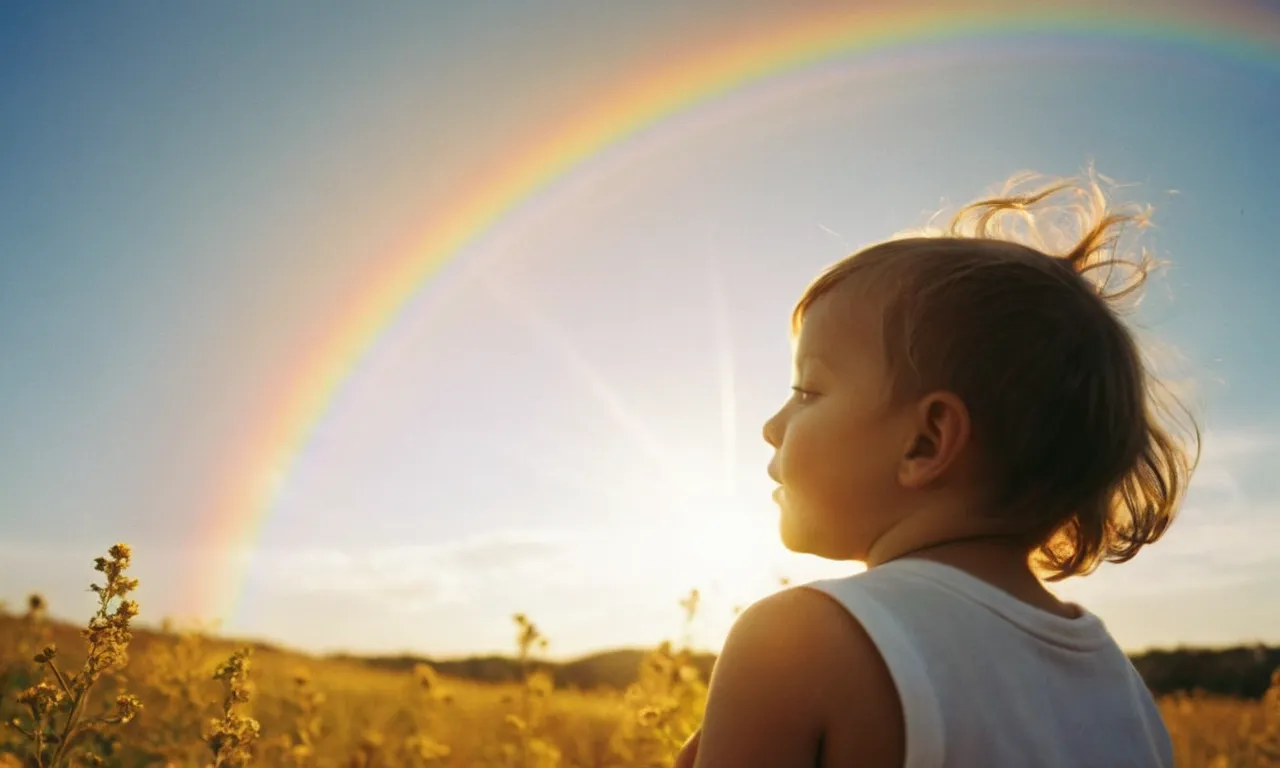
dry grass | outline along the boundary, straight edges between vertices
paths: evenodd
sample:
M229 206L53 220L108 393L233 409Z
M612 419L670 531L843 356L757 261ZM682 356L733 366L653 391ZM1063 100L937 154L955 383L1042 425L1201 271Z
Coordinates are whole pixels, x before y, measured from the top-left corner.
M133 632L128 624L139 608L127 596L137 583L127 577L129 549L121 544L96 562L107 583L95 586L101 605L79 637L46 619L44 602L34 597L23 614L0 619L0 768L97 765L116 766L439 766L535 768L670 766L678 747L701 722L706 687L689 654L664 645L643 659L637 682L624 692L556 689L535 655L547 642L525 616L515 616L515 644L525 672L521 683L487 684L443 678L425 664L407 672L374 669L354 661L325 660L268 648L242 649L196 631ZM1264 702L1249 702L1198 695L1169 698L1161 702L1181 766L1280 766L1280 673ZM692 614L696 595L682 606Z

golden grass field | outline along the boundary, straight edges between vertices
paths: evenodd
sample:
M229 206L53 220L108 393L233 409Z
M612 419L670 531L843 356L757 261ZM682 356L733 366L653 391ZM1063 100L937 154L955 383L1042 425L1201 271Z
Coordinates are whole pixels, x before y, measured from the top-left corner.
M119 544L97 562L100 610L80 630L46 620L43 601L34 596L26 607L0 615L0 768L23 766L445 766L537 768L669 766L681 744L701 721L706 685L690 654L663 646L642 660L636 682L625 691L558 689L533 658L545 640L524 616L515 617L512 646L524 670L522 682L489 684L445 678L425 664L406 672L377 669L356 661L325 659L270 648L242 649L226 640L193 632L136 630L130 625L139 608L128 596L137 583L128 576L129 548ZM1160 701L1181 766L1280 766L1280 674L1263 702L1252 702L1202 695L1171 696Z

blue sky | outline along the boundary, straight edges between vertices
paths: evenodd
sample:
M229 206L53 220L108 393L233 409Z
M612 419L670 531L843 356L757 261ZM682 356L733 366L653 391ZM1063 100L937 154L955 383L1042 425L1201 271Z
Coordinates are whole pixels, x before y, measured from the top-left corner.
M1059 588L1100 614L1127 648L1280 639L1280 567L1272 553L1280 535L1280 411L1272 392L1280 335L1272 298L1280 280L1270 219L1280 202L1280 51L1266 64L1164 43L1036 38L927 46L844 66L828 77L763 85L637 137L500 222L449 265L369 351L297 461L258 540L220 555L228 570L194 574L216 504L279 390L355 291L415 240L477 171L662 57L795 12L787 3L607 6L577 2L354 6L218 6L4 9L0 30L0 393L0 598L14 604L39 589L64 616L86 615L92 558L118 539L134 543L145 618L191 613L191 581L246 582L224 627L305 648L450 653L508 648L511 612L529 612L562 654L677 635L680 597L694 586L706 595L696 637L715 648L738 605L768 592L782 575L801 580L847 569L785 553L776 542L760 428L789 388L788 310L808 280L828 262L976 196L1020 169L1073 175L1091 160L1133 200L1154 204L1156 228L1145 241L1174 266L1153 284L1139 320L1190 360L1183 372L1198 382L1206 455L1183 515L1166 539L1133 561Z

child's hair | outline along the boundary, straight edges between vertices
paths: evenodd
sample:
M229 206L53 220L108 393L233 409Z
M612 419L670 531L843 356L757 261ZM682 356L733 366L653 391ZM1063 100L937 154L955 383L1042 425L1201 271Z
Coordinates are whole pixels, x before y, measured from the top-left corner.
M943 388L960 396L969 411L973 436L991 480L993 514L1023 539L1034 556L1033 565L1050 582L1093 571L1102 561L1123 562L1160 537L1172 521L1199 456L1200 431L1189 411L1149 372L1133 336L1121 320L1122 300L1133 300L1155 263L1144 247L1136 261L1117 256L1117 241L1126 224L1147 225L1150 209L1110 209L1091 169L1087 179L1059 180L1019 194L1015 190L1036 176L1014 176L997 195L962 207L946 231L899 237L869 247L832 265L809 286L792 313L793 331L797 333L813 301L840 285L880 310L882 338L897 403ZM1060 193L1074 193L1078 203L1062 207L1077 224L1077 235L1048 223L1045 213L1032 211ZM1048 235L1066 246L1046 243Z

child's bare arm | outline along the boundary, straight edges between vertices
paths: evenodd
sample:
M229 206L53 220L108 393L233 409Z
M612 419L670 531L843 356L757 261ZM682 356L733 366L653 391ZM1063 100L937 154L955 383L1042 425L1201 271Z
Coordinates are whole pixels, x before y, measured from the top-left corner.
M694 768L696 759L697 752L701 737L701 730L697 730L684 744L674 763L673 768Z
M698 768L748 768L756 766L807 768L822 764L856 764L862 766L901 766L903 757L901 708L894 685L872 641L843 608L816 591L801 588L783 591L752 606L737 621L714 668L703 726L691 763Z

